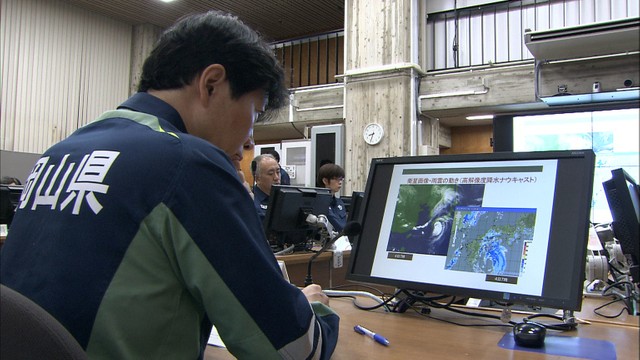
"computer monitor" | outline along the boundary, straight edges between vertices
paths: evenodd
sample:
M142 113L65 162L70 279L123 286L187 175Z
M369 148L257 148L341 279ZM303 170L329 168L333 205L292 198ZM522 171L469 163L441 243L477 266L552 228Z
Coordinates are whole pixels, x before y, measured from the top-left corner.
M310 240L320 228L310 224L306 221L308 215L327 215L331 199L330 189L324 188L316 188L296 186L274 185L271 190L268 206L263 224L267 237L272 245L280 247L287 247L291 245L297 245L299 249L303 249L308 240Z
M0 224L6 224L10 227L16 207L18 206L23 187L22 185L10 185L0 184Z
M354 221L359 222L360 221L359 217L361 213L361 205L364 198L364 192L360 191L353 191L352 194L350 203L347 209L347 223ZM348 236L350 242L353 243L358 235L360 234L356 235Z
M614 236L620 243L620 247L627 260L629 268L629 273L634 283L640 283L640 236L639 232L640 224L640 188L634 179L621 168L610 171L612 175L611 179L603 182L603 185L613 220L612 225Z
M500 301L508 303L569 310L580 310L582 298L589 224L589 212L594 172L594 153L591 149L574 151L451 155L381 158L372 160L360 217L363 230L352 250L347 279L439 294Z

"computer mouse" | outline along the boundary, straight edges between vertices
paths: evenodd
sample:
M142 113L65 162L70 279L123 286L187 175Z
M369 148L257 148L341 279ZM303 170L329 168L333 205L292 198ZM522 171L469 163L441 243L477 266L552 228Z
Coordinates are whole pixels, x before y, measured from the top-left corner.
M544 325L532 322L522 322L515 325L513 329L514 340L517 345L524 347L541 347L544 345L544 341L546 334L546 329Z

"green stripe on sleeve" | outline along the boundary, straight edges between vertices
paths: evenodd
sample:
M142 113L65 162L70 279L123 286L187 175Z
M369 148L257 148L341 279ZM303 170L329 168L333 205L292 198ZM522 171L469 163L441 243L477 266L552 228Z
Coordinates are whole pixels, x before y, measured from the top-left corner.
M90 358L196 358L200 350L200 324L207 312L230 351L238 358L279 358L276 350L242 306L171 211L164 204L160 204L145 218L122 260L105 294L97 315L87 349Z
M147 114L130 110L121 109L117 110L113 110L105 112L96 119L91 123L101 121L106 119L119 118L123 118L131 120L143 125L147 126L152 129L159 132L163 132L178 138L178 135L172 132L166 132L160 125L158 118L152 115Z

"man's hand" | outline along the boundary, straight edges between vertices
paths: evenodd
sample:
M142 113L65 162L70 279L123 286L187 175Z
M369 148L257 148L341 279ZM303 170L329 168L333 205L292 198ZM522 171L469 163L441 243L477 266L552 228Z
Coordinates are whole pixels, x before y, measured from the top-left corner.
M329 304L329 297L323 293L320 285L312 284L302 289L302 291L307 298L310 303L315 301L320 302L328 306Z

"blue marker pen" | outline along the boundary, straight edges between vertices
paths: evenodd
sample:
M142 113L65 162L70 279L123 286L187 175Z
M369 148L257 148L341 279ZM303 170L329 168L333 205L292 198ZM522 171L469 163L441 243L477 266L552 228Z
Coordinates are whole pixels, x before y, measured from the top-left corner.
M354 330L358 333L368 336L375 340L377 342L383 345L387 346L389 345L389 341L384 337L369 330L359 325L355 325L357 326L354 326Z

